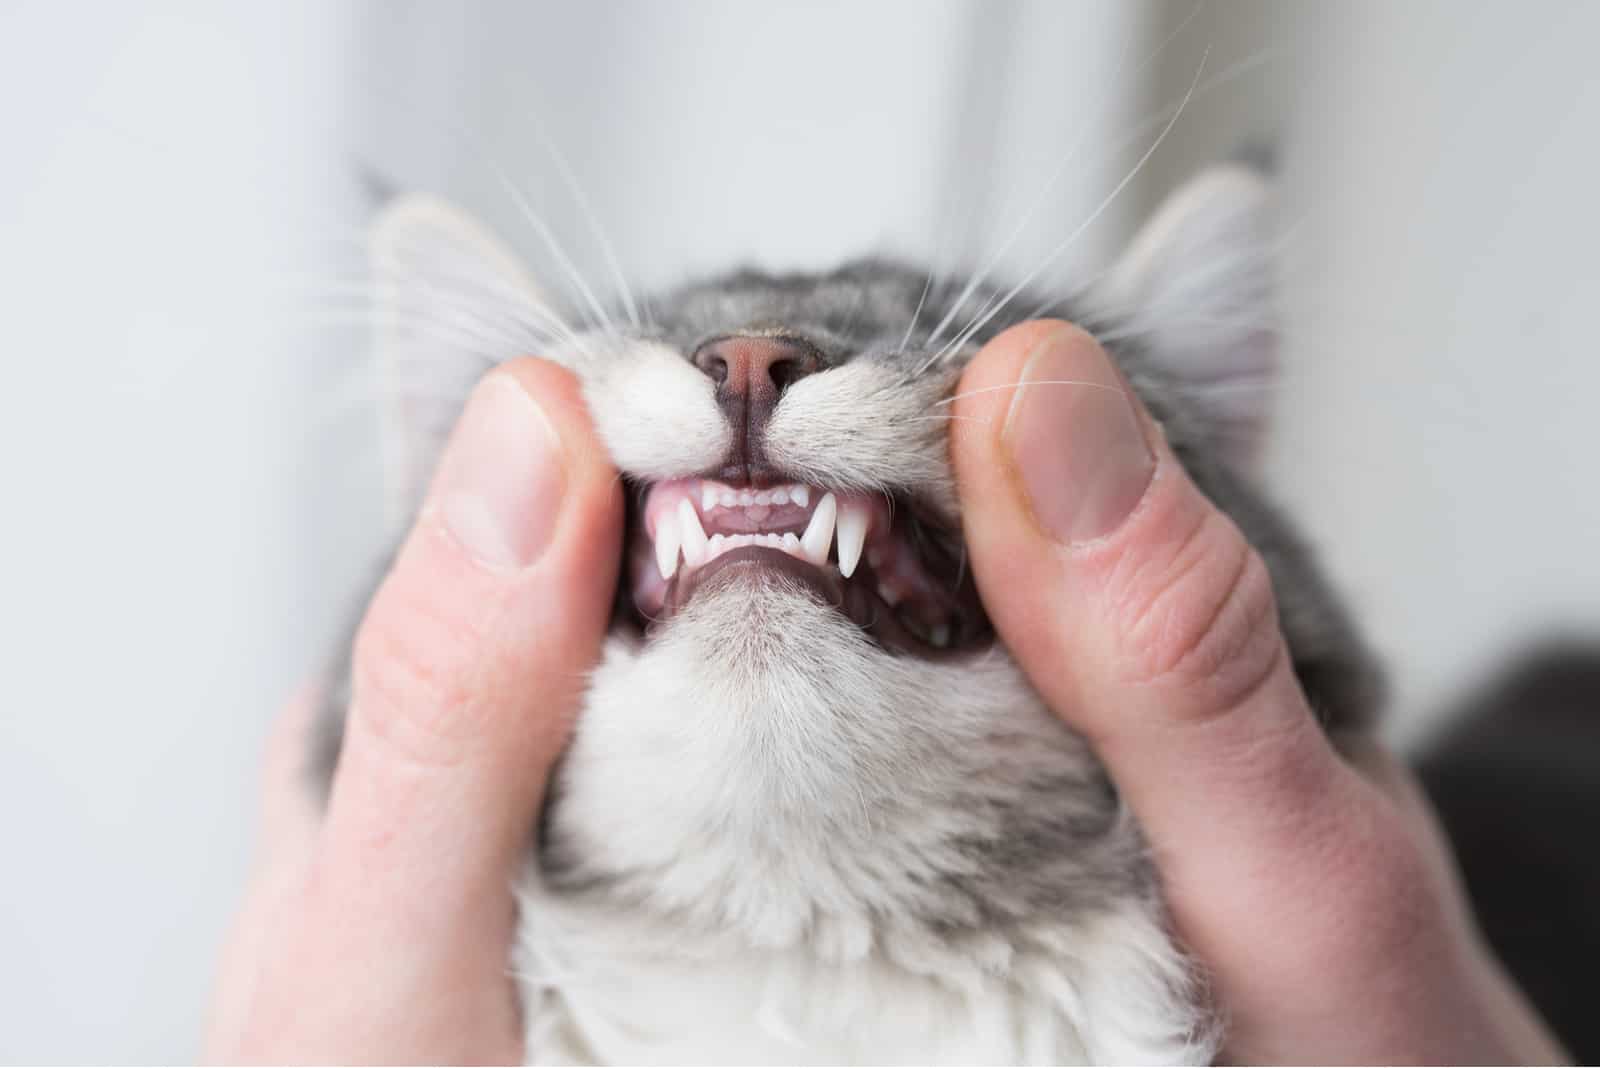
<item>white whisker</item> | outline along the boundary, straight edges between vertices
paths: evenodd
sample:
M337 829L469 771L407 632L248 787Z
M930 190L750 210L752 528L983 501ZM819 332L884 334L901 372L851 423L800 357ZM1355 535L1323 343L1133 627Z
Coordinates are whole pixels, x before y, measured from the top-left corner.
M970 296L985 280L1023 234L1084 144L1100 106L1110 99L1111 87L1120 84L1127 57L1125 49L1111 73L1103 82L1106 89L1086 106L1084 116L1067 149L1059 159L1054 169L1008 235L972 276L956 301L928 338L926 344L931 348L938 340ZM1193 20L1202 6L1203 0L1197 0L1189 13L1129 74L1135 77L1158 58Z
M527 222L531 225L542 242L580 294L592 313L591 320L597 328L614 333L614 325L589 285L549 228L533 209L523 192L497 164L491 163L498 178Z
M1047 385L1084 387L1101 390L1123 396L1127 395L1125 390L1102 383L1085 380L1035 380L963 391L936 402L935 406L945 406L964 398L985 393Z
M991 310L977 318L930 361L930 366L939 362L960 348L998 313L1002 310L1044 270L1070 248L1076 241L1110 206L1139 173L1165 140L1180 118L1193 95L1210 53L1209 46L1202 57L1194 77L1178 109L1155 140L1125 176L1076 229L1006 294Z

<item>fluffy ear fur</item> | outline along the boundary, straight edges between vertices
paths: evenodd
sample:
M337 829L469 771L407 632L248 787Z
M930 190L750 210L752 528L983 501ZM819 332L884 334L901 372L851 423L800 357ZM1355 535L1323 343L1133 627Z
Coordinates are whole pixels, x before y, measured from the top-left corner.
M445 201L425 194L407 194L391 200L378 214L369 232L369 254L375 289L374 316L388 515L396 525L408 522L419 503L446 439L470 390L479 378L500 361L540 350L551 318L543 294L513 254L479 224Z
M1148 361L1172 380L1208 425L1228 460L1243 469L1253 468L1267 423L1276 368L1276 320L1274 304L1272 232L1273 190L1263 174L1238 163L1205 170L1172 194L1143 227L1094 295L1096 304L1114 319L1113 332L1136 337Z

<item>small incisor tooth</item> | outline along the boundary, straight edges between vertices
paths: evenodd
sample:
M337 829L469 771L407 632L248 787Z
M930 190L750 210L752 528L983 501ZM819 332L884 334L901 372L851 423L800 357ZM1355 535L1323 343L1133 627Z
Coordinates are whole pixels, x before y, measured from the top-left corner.
M708 548L708 539L692 504L686 497L679 501L677 511L677 525L680 531L684 559L689 566L697 567L706 562L706 555Z
M703 482L701 486L701 512L710 512L716 507L719 501L719 492L716 486L710 482Z
M660 515L657 524L655 543L655 553L658 569L663 579L671 579L677 570L681 543L681 531L678 517L670 514Z
M869 519L866 508L857 502L849 502L840 509L837 520L838 555L840 572L846 579L852 576L859 562L867 534Z
M832 493L826 493L819 502L801 539L802 550L809 561L820 567L825 566L830 545L833 540L835 521L837 514L837 501Z
M801 507L806 507L809 502L809 488L803 485L796 484L789 487L788 494L791 501L795 504Z

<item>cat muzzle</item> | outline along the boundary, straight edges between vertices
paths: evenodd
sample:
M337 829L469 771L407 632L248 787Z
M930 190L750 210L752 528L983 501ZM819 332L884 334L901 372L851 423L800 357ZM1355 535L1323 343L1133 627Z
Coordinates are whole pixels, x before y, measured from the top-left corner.
M919 527L909 503L886 496L851 493L798 483L738 487L702 477L659 482L648 488L630 541L628 567L633 605L647 628L671 617L704 588L746 574L781 578L828 603L891 650L933 655L971 646L990 632L960 553L952 561Z

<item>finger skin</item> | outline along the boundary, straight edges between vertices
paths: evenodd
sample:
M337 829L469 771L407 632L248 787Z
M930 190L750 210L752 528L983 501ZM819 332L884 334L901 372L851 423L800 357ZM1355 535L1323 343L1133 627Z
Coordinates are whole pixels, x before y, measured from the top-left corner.
M1150 415L1135 398L1137 421L1156 461L1153 475L1126 519L1095 540L1063 544L1039 521L1005 434L1020 374L1041 346L1052 346L1060 379L1127 383L1092 338L1071 324L1040 320L1015 327L989 343L964 372L955 403L951 450L962 501L963 527L980 593L1000 635L1052 709L1090 740L1149 839L1177 933L1208 971L1214 994L1229 1016L1230 1056L1243 1060L1380 1059L1510 1055L1503 1028L1464 1007L1484 1004L1483 956L1453 899L1454 890L1390 795L1342 761L1320 731L1292 670L1265 565L1235 526L1187 477Z
M262 921L288 930L256 979L257 997L236 1054L250 1059L343 1061L509 1061L521 1057L520 1027L508 955L516 920L511 887L529 847L549 768L566 741L589 671L598 658L614 595L623 511L620 482L595 438L573 377L554 365L527 358L496 369L533 398L560 440L560 509L541 555L527 567L489 564L463 546L430 498L369 609L357 639L353 668L353 700L324 825L297 891L281 895L280 916Z
M1202 831L1204 839L1235 838L1229 845L1300 851L1321 799L1352 784L1310 717L1279 633L1266 568L1236 529L1191 483L1146 415L1145 432L1158 464L1143 498L1123 524L1102 539L1063 546L1036 523L1001 435L1021 367L1042 343L1074 346L1083 364L1108 362L1092 338L1067 324L1040 322L1016 327L991 343L970 365L959 386L952 453L963 502L963 525L980 591L997 628L1052 707L1091 740L1156 845L1180 864L1204 864L1209 848L1190 861L1183 847ZM1268 818L1257 802L1267 793L1291 808Z

